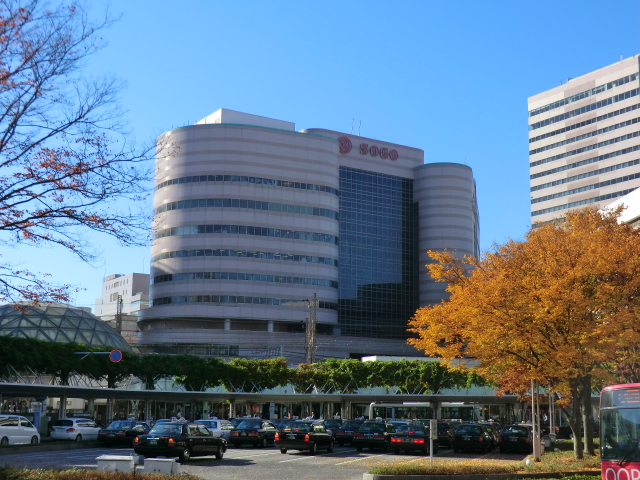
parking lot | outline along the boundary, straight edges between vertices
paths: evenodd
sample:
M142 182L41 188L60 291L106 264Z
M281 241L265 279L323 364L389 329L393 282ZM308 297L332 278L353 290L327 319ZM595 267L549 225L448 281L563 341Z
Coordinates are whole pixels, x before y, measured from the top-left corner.
M220 478L244 480L291 480L303 478L310 479L361 480L363 474L376 465L401 461L422 462L429 463L429 457L416 454L412 455L400 455L365 450L359 453L353 446L337 447L332 454L322 453L312 457L306 452L290 452L283 455L277 448L230 448L222 460L217 460L213 457L197 457L182 466L182 471L194 474L207 479ZM86 449L34 453L9 454L0 456L1 464L15 467L68 469L73 468L95 469L97 465L96 458L101 455L129 455L133 453L132 448L92 448ZM476 453L455 453L449 449L442 449L434 458L434 463L458 459L474 459L487 458L507 460L524 459L524 454L500 454L495 450L485 455ZM144 465L139 465L137 470L144 473Z

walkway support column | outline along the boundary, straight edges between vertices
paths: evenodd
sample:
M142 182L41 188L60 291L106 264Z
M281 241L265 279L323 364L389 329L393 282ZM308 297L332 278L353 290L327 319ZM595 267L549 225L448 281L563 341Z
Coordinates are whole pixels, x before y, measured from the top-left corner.
M61 396L59 400L59 408L58 415L59 413L59 418L66 418L67 414L67 407L66 409L67 403L67 396Z
M150 398L146 397L145 400L144 417L146 422L150 425L150 422L152 413L151 406L151 402Z
M109 398L107 399L106 408L106 412L105 425L109 425L113 420L114 415L115 399L113 398Z

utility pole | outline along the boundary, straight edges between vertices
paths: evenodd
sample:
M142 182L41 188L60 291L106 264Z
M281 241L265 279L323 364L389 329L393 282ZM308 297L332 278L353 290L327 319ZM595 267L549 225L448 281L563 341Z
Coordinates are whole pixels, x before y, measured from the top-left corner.
M117 300L116 324L116 329L117 333L121 335L122 333L122 318L123 300L121 295L118 295Z
M317 302L317 297L315 292L309 305L310 309L306 325L306 363L309 364L315 363L316 339L316 324Z

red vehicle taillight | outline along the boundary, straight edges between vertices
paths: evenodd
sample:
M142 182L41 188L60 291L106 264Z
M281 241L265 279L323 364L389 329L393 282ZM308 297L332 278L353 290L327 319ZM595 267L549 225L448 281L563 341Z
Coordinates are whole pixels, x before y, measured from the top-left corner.
M260 435L259 434L258 432L248 432L248 436L256 437Z
M528 437L527 436L525 443L530 443L531 441L532 440Z
M73 428L70 428L66 429L66 432L74 432L75 430L75 428L71 427Z
M376 434L374 434L372 438L375 439L384 439L384 435Z
M134 439L133 445L135 446L139 446L139 437L136 436Z
M103 432L98 432L98 436L101 437L107 436L107 434Z
M415 433L412 431L408 431L409 436L410 435L413 435Z
M116 436L121 437L125 437L126 435L126 433L124 432L118 432L117 431Z
M280 434L277 432L276 432L274 440L277 441L281 440L280 439Z
M422 444L426 443L424 439L420 439L416 438L417 439L413 439L413 443Z
M239 436L239 433L235 431L232 431L230 434L230 436L234 436L235 437Z
M360 433L354 433L354 438L364 438L364 434Z
M173 438L169 438L168 441L168 446L170 447L174 447L175 445L175 440Z
M401 443L402 441L402 439L400 438L391 438L391 442L394 443Z
M484 442L484 438L485 437L481 436L480 435L479 440L480 443Z
M344 435L345 433L344 431L338 430L337 432L336 430L336 435Z
M310 437L308 433L306 434L305 435L304 441L306 442L309 442L310 441Z

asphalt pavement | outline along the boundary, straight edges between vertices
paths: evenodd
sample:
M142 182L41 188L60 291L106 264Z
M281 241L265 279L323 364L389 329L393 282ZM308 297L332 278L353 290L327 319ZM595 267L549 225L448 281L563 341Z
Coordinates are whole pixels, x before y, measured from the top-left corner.
M417 454L401 455L365 450L361 452L350 446L337 447L332 454L323 453L313 456L306 452L291 451L282 455L278 449L271 447L265 449L249 447L245 448L229 448L222 460L217 460L213 457L194 457L186 464L181 465L181 471L200 476L205 479L246 480L362 480L363 474L376 465L400 462L429 463L429 457ZM103 455L133 455L133 448L107 448L101 447L59 451L18 453L2 455L0 459L4 465L28 468L46 468L67 469L72 468L93 469L97 467L96 457ZM434 458L434 462L485 457L500 460L524 459L525 454L500 454L495 450L485 455L477 453L455 453L448 449L442 449ZM144 472L144 464L136 467L138 472Z

